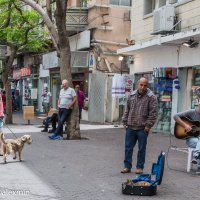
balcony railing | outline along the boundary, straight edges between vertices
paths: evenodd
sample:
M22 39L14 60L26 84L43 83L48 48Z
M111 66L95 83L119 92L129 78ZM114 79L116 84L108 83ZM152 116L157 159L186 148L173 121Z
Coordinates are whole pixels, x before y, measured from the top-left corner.
M66 18L67 24L67 31L70 32L78 32L83 31L88 24L88 9L86 8L71 8L67 10L67 20Z

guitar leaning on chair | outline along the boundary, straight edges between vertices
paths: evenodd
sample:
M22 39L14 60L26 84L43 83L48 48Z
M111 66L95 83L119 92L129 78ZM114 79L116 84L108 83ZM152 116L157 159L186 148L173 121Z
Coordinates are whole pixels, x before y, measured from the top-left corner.
M191 126L192 130L190 132L186 132L184 127L177 123L177 122L175 123L174 132L174 136L179 139L184 139L191 136L194 137L196 137L200 135L200 121L193 121L185 117L181 117L181 121L182 120L187 124Z

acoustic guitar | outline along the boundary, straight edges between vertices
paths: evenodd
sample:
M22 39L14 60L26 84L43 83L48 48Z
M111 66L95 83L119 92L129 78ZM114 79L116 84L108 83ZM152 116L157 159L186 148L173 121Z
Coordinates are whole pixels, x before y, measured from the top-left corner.
M188 137L193 136L191 137L196 137L200 135L200 122L198 121L193 121L185 117L181 117L182 120L187 124L191 126L192 130L190 132L186 132L184 127L177 123L177 122L175 123L174 132L174 136L179 139L186 139Z

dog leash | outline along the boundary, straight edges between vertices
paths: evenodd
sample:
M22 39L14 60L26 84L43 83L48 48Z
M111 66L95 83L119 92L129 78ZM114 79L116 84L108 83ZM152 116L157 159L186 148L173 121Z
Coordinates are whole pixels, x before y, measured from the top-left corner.
M2 121L4 126L9 129L11 133L16 137L14 138L18 138L15 134L5 123L5 121L4 123L2 119Z

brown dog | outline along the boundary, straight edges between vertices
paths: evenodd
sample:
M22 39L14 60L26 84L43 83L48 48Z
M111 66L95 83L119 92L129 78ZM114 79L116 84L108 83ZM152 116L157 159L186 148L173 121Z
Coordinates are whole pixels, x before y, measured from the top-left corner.
M25 135L19 138L15 139L6 139L5 141L4 136L4 135L1 131L0 135L0 139L2 143L3 147L3 160L5 164L6 162L7 155L11 154L9 153L14 153L14 155L13 159L16 159L17 155L16 156L17 151L19 156L19 161L21 161L21 153L23 149L25 143L30 144L32 143L32 139L31 135Z

